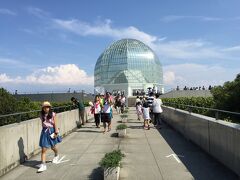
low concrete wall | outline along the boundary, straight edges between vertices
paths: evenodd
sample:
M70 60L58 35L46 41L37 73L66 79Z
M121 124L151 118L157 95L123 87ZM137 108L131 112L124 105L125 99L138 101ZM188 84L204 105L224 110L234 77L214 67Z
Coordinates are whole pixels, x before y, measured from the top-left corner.
M180 132L183 136L190 140L199 146L205 151L240 176L240 142L239 144L240 136L240 125L223 121L218 119L217 121L213 118L193 113L188 113L190 112L163 106L163 117L164 121L170 125L175 129Z
M0 177L12 169L17 166L26 159L25 157L29 158L36 154L40 152L39 141L40 135L42 128L40 117L35 119L29 120L18 123L13 124L0 127ZM76 127L76 121L79 121L79 110L72 110L64 112L57 114L57 123L60 130L61 136L65 136L73 131ZM86 119L93 118L86 113ZM87 107L85 112L89 112L89 107Z

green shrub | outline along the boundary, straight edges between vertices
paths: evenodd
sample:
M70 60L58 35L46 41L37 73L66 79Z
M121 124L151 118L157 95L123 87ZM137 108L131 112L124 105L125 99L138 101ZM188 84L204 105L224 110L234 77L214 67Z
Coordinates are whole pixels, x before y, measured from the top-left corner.
M123 118L127 118L129 116L126 114L121 114L120 116L123 120Z
M1 115L17 113L22 112L28 112L23 114L5 117L1 117L0 120L0 126L1 126L14 123L23 121L39 117L39 113L41 109L41 106L42 102L36 102L32 101L28 98L22 98L18 100L11 94L6 90L4 88L0 88L0 113ZM67 102L63 103L51 102L53 109L54 112L58 113L66 111L73 109L72 104L73 103ZM57 108L55 107L60 107L61 105L61 108ZM35 112L30 112L30 111L34 111Z
M125 124L119 124L116 128L116 130L120 130L127 129L127 125Z
M240 113L240 75L239 73L233 81L231 81L225 82L223 86L219 86L215 87L211 90L213 97L193 97L189 98L185 97L177 98L163 98L162 100L165 105L170 106L176 108L185 110L200 114L206 115L208 116L215 117L215 113L216 112L203 109L195 108L191 108L191 109L183 105L188 105L201 107L218 109L228 111L236 112ZM229 122L240 123L240 116L232 114L220 112L218 114L218 118Z
M231 81L225 82L223 86L219 86L215 87L211 90L211 92L213 95L214 99L216 103L216 108L232 111L236 112L240 112L240 100L239 102L240 96L240 74L238 74L234 80L235 81Z
M115 150L111 152L106 154L105 155L100 162L101 163L99 163L102 168L114 168L119 166L120 164L120 162L125 155L120 151L122 150Z
M181 97L179 98L163 98L162 100L164 105L170 106L176 108L184 110L189 111L200 114L206 115L210 112L208 110L196 108L192 107L191 109L185 105L187 105L201 107L210 108L214 108L215 104L214 99L211 97Z

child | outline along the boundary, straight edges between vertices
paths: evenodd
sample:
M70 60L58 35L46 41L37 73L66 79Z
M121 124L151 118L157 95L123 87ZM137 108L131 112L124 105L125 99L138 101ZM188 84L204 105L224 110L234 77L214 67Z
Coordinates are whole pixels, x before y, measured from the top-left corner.
M40 167L37 172L39 173L44 171L47 170L46 161L46 155L47 149L51 148L54 151L55 155L55 156L51 162L57 164L58 162L59 157L57 147L56 149L56 144L60 142L61 142L61 137L57 134L59 134L59 131L57 127L56 119L56 115L51 109L51 105L49 102L45 101L42 105L42 110L40 114L40 118L42 123L42 130L40 138L40 142L39 144L42 149L41 155L41 159L42 163L41 163Z
M146 101L143 105L142 109L144 121L144 129L148 129L149 131L150 127L149 122L151 120L150 115L150 109L147 102Z
M136 109L139 122L140 121L142 114L142 106L141 102L137 102L136 105Z

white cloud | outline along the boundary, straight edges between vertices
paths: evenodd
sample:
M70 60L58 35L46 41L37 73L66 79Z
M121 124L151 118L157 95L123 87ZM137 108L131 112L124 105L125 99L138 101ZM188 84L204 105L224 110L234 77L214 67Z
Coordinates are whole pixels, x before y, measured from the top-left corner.
M181 59L185 60L189 59L193 60L206 59L211 59L215 60L224 59L235 59L238 57L235 55L233 56L230 51L227 47L220 47L212 43L205 40L199 39L182 40L174 41L168 41L166 37L158 37L144 32L133 26L126 27L120 28L116 28L112 27L112 23L111 20L107 19L104 21L100 21L96 24L92 24L75 19L70 20L52 19L54 27L63 30L82 36L99 36L110 37L114 39L130 38L134 38L142 41L148 45L159 55L165 59ZM239 53L240 56L240 50Z
M233 80L238 73L240 72L240 68L230 69L215 65L211 66L211 65L189 64L178 64L174 65L163 66L164 72L164 82L166 86L176 88L177 84L178 85L182 87L186 86L190 87L197 86L195 87L201 86L218 85L222 85L224 82Z
M222 48L216 46L209 42L202 40L196 39L198 40L189 40L169 41L165 41L154 43L152 48L161 56L168 59L170 58L177 59L185 59L183 60L189 59L193 60L198 59L227 59L231 57L231 59L234 58L222 51Z
M1 8L0 10L0 14L9 15L13 16L17 15L15 12L8 9L5 9Z
M34 31L30 29L26 28L23 28L19 30L28 34L34 34Z
M230 47L223 49L223 51L230 52L239 52L240 54L240 46L232 46L234 47Z
M126 38L135 38L143 41L148 44L150 44L158 40L158 38L156 37L139 30L138 28L131 26L123 28L113 28L111 25L111 20L107 19L105 21L96 23L97 24L92 24L74 19L69 20L53 19L53 24L54 22L55 27L72 32L73 33L83 36L90 36L88 35L96 36L100 36L111 37L115 39ZM164 40L162 39L161 39L159 40Z
M174 15L167 15L169 16L165 16L161 18L161 21L166 22L173 22L175 21L187 19L191 19L203 21L220 21L225 19L217 17L200 16L190 16Z
M67 20L56 18L52 18L48 13L41 9L32 7L28 9L30 13L38 17L42 18L44 17L49 23L52 27L82 36L92 36L109 37L114 39L131 38L137 39L142 41L148 45L161 57L167 60L171 59L186 60L209 60L209 59L218 61L220 59L225 59L229 60L232 59L237 60L240 55L240 50L239 54L233 53L226 47L221 47L205 40L201 39L193 39L173 40L169 40L165 37L161 37L150 34L143 31L134 26L122 27L113 27L113 22L109 19L99 20L95 23L91 23L82 21L78 19L71 19ZM170 15L162 18L163 20L168 21L172 21L176 20L189 18L196 19L204 21L218 21L227 19L217 17L199 16L178 16ZM227 18L230 20L238 20L239 17L234 17L232 18Z
M49 13L39 8L33 7L28 7L27 9L28 13L35 16L39 18L48 18L49 17Z
M189 20L187 19L201 21L205 22L220 21L236 21L240 19L237 15L237 17L224 18L220 17L202 16L193 16L177 15L167 15L169 16L165 16L160 19L162 22L166 22L166 23L178 21L183 20Z
M13 80L9 77L4 73L5 74L0 74L0 83L7 83L12 81Z
M164 78L163 76L164 82L164 83L168 85L172 85L175 81L176 80L175 73L171 71L168 71L164 73Z
M94 23L85 22L78 19L70 19L68 20L56 18L52 18L43 10L37 8L33 8L28 11L38 17L48 21L49 25L61 31L69 32L81 36L109 37L113 39L132 38L138 39L149 45L163 60L169 64L173 63L172 60L179 60L180 64L176 64L164 66L164 81L167 86L199 86L206 85L204 86L222 84L226 81L234 79L235 75L240 72L238 68L232 69L225 68L218 65L207 65L195 64L200 60L202 64L206 64L210 60L216 64L221 64L219 60L224 60L222 64L226 64L226 61L233 60L237 60L240 55L240 46L238 45L231 47L226 47L220 46L203 39L193 39L173 40L169 40L169 38L156 36L145 32L133 26L123 27L114 27L112 21L108 19ZM52 81L58 84L61 82L79 82L78 79L69 80L72 76L66 79L61 76L61 74L56 73L56 74L51 71L60 72L60 68L55 67L53 71L51 68L46 68L45 71L41 71L43 75L37 74L32 74L26 78L27 82L31 82L46 83L46 79L50 82ZM201 16L167 16L161 19L166 22L170 22L185 19L191 19L203 21L216 21L239 20L239 17L229 18L224 18ZM183 63L189 61L196 63L189 64ZM91 77L92 81L93 83L93 77Z
M0 66L4 68L6 67L11 68L16 68L31 69L31 71L34 67L34 69L39 67L38 65L34 65L26 63L22 61L10 58L0 57Z
M48 67L41 69L38 70L32 74L29 75L25 77L21 77L11 78L5 74L0 74L0 84L6 83L25 84L30 84L37 85L39 84L52 86L55 85L62 85L60 86L69 85L93 85L93 76L89 76L86 72L74 64L67 64L65 65L61 65L54 67Z
M10 64L11 65L16 65L20 63L19 61L13 59L5 58L1 58L0 56L0 65Z

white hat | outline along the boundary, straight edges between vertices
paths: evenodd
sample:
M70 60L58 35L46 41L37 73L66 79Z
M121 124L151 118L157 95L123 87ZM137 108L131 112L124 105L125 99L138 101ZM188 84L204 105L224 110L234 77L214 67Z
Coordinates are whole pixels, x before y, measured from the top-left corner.
M42 104L42 107L51 107L51 106L50 102L46 101L45 100Z

